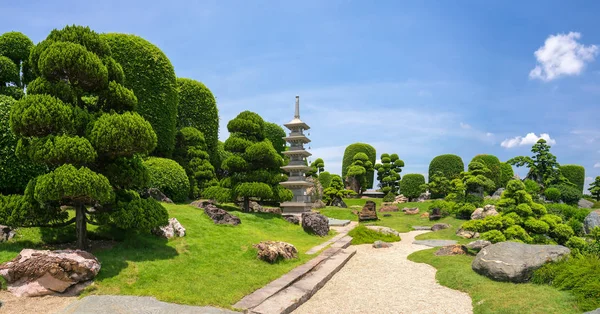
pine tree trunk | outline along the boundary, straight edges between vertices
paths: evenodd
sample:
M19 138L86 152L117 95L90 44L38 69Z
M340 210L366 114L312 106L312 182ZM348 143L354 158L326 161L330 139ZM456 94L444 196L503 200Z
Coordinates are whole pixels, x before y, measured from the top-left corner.
M79 204L76 208L76 224L77 244L77 248L82 250L86 250L88 245L87 236L86 215L85 210L85 206Z
M249 212L249 208L250 204L249 206L250 201L249 197L244 197L244 206L243 211L245 212Z

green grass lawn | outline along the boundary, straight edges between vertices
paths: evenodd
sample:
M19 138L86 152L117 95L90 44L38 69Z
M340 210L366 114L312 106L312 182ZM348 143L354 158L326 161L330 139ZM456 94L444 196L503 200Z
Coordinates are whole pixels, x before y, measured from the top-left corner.
M469 294L473 300L474 313L479 314L496 313L513 313L517 314L530 313L558 313L562 314L575 313L581 313L576 304L575 297L567 292L561 291L549 286L528 283L524 284L518 284L494 281L476 273L471 268L472 256L437 256L433 254L437 248L415 252L407 257L414 262L429 264L437 269L436 278L440 284ZM435 299L435 295L431 295L431 299Z
M169 211L169 217L176 217L187 230L186 237L169 240L162 239L146 234L123 234L121 242L117 242L111 249L100 249L92 251L102 263L102 268L93 285L84 294L112 294L154 296L159 300L184 304L229 307L244 296L272 281L299 265L314 257L304 254L307 250L323 242L331 236L323 238L307 234L300 226L291 224L276 215L268 214L249 214L238 212L232 213L241 218L242 224L236 226L216 225L201 210L188 205L176 205L164 204ZM0 263L14 258L23 247L43 247L45 242L73 241L75 233L74 229L62 228L56 231L48 229L32 228L20 230L18 238L4 245L0 253ZM271 265L256 258L256 250L251 246L263 240L272 240L290 242L300 251L298 260L284 261ZM102 232L98 230L89 237L102 236Z
M369 229L365 225L360 225L349 231L348 235L352 237L351 245L367 244L371 244L376 241L391 242L396 242L401 240L400 236L389 234L385 234Z

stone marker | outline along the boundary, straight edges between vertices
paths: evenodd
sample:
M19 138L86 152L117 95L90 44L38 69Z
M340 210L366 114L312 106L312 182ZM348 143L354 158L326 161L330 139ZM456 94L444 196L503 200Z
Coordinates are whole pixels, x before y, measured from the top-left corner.
M376 220L378 219L376 210L376 206L375 202L371 201L367 201L366 203L359 214L359 221L365 221Z
M442 218L441 208L433 208L429 216L429 220L432 221L438 220Z
M7 226L1 225L0 226L0 242L4 242L10 240L15 236L15 230Z
M556 245L533 245L514 242L500 242L483 248L476 256L472 264L472 269L478 273L498 281L506 281L520 283L529 281L534 271L548 262L554 262L570 254L570 250L564 246Z
M79 250L61 250L53 251L45 250L23 249L16 258L10 261L0 265L0 275L8 282L8 291L19 297L37 296L41 296L64 292L68 288L74 285L88 281L94 278L99 272L101 267L97 258L93 255L85 251Z
M468 250L465 246L457 244L453 244L453 245L444 246L437 251L435 253L436 256L442 256L461 255L466 255L468 252Z
M259 243L252 246L258 250L257 257L262 260L266 261L270 263L274 263L281 259L290 259L297 258L298 251L293 245L285 242L275 241L262 241Z
M326 236L329 231L329 223L328 218L323 215L317 213L311 212L303 212L301 218L303 228L306 232L320 236Z

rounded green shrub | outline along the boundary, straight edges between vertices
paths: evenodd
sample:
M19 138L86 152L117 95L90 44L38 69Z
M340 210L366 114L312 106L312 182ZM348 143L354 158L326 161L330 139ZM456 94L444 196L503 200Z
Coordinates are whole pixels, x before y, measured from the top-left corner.
M42 77L38 77L27 85L27 91L28 95L39 95L44 94L53 95L65 103L77 104L77 96L70 85L66 81L61 81L51 82Z
M19 156L23 156L35 162L56 166L67 163L78 165L82 165L92 163L97 158L97 153L87 139L79 136L62 135L58 136L51 135L46 137L29 139L25 138L19 140L16 152Z
M422 187L425 183L424 175L420 174L405 174L400 183L400 193L404 195L404 196L408 198L413 199L418 197L424 192Z
M578 237L574 236L570 238L569 239L565 244L568 247L572 249L574 249L583 250L586 246L587 243L586 243L585 239Z
M368 144L364 143L355 143L346 147L343 157L342 170L342 177L346 178L349 166L353 163L353 159L356 154L360 153L364 153L368 157L368 161L375 165L376 157L376 152L375 148ZM366 172L367 183L364 188L369 189L373 187L374 177L374 170Z
M92 52L100 57L103 57L111 54L111 49L107 43L99 34L87 27L76 25L68 25L61 29L55 29L51 31L47 38L48 41L68 42L75 43L85 47L88 51Z
M583 193L585 181L585 167L578 165L560 165L561 174L572 183L576 185L580 193Z
M30 52L33 46L33 42L25 35L19 32L11 31L13 32L7 32L1 35L0 36L0 55L7 57L13 61L16 65L20 65L24 61L28 60Z
M164 207L158 202L152 198L142 199L136 192L130 191L131 197L122 201L117 201L116 207L114 211L110 213L110 221L116 226L123 229L130 229L142 231L149 231L153 228L166 225L168 224L168 213Z
M519 240L525 243L532 243L533 241L532 237L527 233L525 229L518 225L514 225L504 230L504 234L508 240Z
M385 202L393 202L395 199L395 194L390 191L391 192L389 192L384 196L382 201Z
M567 242L570 238L574 236L574 232L572 228L569 225L565 224L557 224L551 233L552 233L553 238L555 238L559 244L563 244Z
M582 196L582 192L576 187L566 184L561 184L552 186L551 187L557 188L560 192L561 198L560 196L561 201L562 201L567 204L577 204L579 200L580 200Z
M458 178L461 172L465 171L465 167L462 158L456 155L450 154L443 154L445 155L440 155L433 158L429 165L429 170L428 170L430 182L436 173L439 172L445 177L450 180ZM443 197L443 195L432 195L432 198L436 198Z
M138 103L136 111L150 123L157 137L157 144L153 154L159 156L170 157L174 149L176 132L178 99L177 86L177 81L173 66L169 60L161 50L143 38L133 35L112 33L100 35L107 42L113 57L122 67L125 74L125 82L124 86L132 90L137 97Z
M158 189L175 202L184 202L189 194L190 188L190 184L185 171L178 163L173 160L164 158L152 157L144 161L144 164L148 171L149 177L149 187Z
M237 197L252 197L265 198L269 198L273 197L273 192L271 188L268 184L260 182L244 182L237 185L234 190L234 195Z
M157 142L157 138L149 122L136 113L127 112L123 114L103 114L94 124L89 137L92 144L100 154L112 157L122 157L127 156L131 157L135 154L147 154L153 150Z
M215 155L218 142L219 124L219 119L217 106L215 98L211 91L202 83L188 78L177 78L177 86L179 102L177 113L177 127L180 129L186 127L193 127L201 131L204 135L206 140L207 150L210 156Z
M285 148L287 143L283 139L286 135L285 131L278 125L274 123L269 122L265 122L264 129L266 138L270 140L273 146L277 152L281 155Z
M11 108L16 101L12 98L4 95L0 95L0 194L22 194L30 180L46 171L46 167L16 156L17 139L10 129L9 121Z
M544 192L544 194L547 200L554 202L556 202L560 201L561 195L560 190L554 187L553 187L546 189Z
M5 83L14 82L19 82L19 69L17 66L10 58L0 55L0 83L2 87Z
M530 232L538 234L546 234L550 229L550 227L546 222L530 217L524 222L524 227Z
M537 196L539 193L541 189L541 186L535 181L530 179L526 179L523 183L524 183L526 192L534 196Z
M498 188L502 187L506 187L507 183L511 180L512 180L514 176L514 172L513 167L509 164L505 162L500 164L501 170L501 178L500 182L501 184Z
M16 134L27 137L32 136L42 137L51 134L59 134L72 130L72 123L71 119L72 111L71 106L65 104L59 99L49 95L31 95L16 102L11 109L10 123L12 131Z
M50 202L58 202L75 205L78 204L92 204L95 202L106 203L112 201L114 197L112 188L107 178L100 174L94 172L86 167L82 167L78 169L68 163L57 168L53 171L37 178L34 195L36 201L42 204Z
M130 111L134 111L137 105L137 98L131 90L126 88L122 85L112 80L108 85L108 89L103 96L103 102L104 110L107 111L114 110L118 112Z
M507 240L505 236L501 231L497 230L491 230L481 234L481 238L485 240L487 240L493 243L503 242Z
M324 189L330 187L331 185L332 180L332 176L329 172L325 171L319 174L319 178L318 179Z
M463 219L470 219L471 214L476 210L476 206L474 204L468 203L464 203L463 205L458 207L456 211L456 218Z
M552 214L546 214L541 217L540 220L548 224L550 228L551 229L557 228L556 227L557 225L562 223L562 219L560 216Z
M503 220L501 216L486 216L482 221L482 227L483 231L496 230L497 230L501 229L504 225L505 221Z
M113 186L123 190L126 189L141 190L149 185L149 174L147 169L144 165L141 156L136 155L131 158L120 157L113 160L105 166L103 173L109 180Z
M477 162L481 163L485 166L490 170L489 174L486 176L494 182L496 188L497 188L502 186L502 168L500 160L496 156L492 155L485 154L481 154L474 157L470 162Z

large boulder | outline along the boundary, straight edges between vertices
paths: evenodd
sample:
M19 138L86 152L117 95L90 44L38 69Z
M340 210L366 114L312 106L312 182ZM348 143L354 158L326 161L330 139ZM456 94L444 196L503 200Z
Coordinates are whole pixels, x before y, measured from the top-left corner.
M64 292L71 286L91 280L97 275L101 267L100 263L96 257L86 251L76 250L61 250L53 251L45 250L23 249L15 259L0 265L0 275L8 282L8 290L17 296L41 296Z
M375 202L371 201L367 201L363 207L359 214L359 221L365 221L376 220L378 219L377 215L376 206Z
M329 222L327 217L323 215L316 213L310 212L302 213L301 219L303 228L306 232L320 236L326 236L329 231Z
M259 259L266 261L270 263L274 263L279 260L284 259L292 259L298 257L298 252L296 248L292 244L284 242L276 241L262 241L259 243L252 246L258 250L257 255Z
M600 210L596 210L589 213L584 220L584 231L588 234L596 227L600 227Z
M0 242L4 242L9 240L13 238L15 235L15 230L10 227L2 225L0 225Z
M167 225L153 229L152 233L160 237L168 238L172 238L176 236L181 237L185 236L186 229L182 226L176 218L170 218Z
M496 209L495 205L487 204L489 205L486 205L482 208L477 208L471 215L471 219L475 220L482 219L483 219L488 216L495 216L499 214Z
M496 190L491 197L493 199L498 200L500 199L503 192L504 192L505 188L500 188Z
M141 195L139 195L143 198L153 198L158 201L161 202L169 203L173 203L173 201L169 198L157 188L149 188L149 189L142 191Z
M334 197L332 201L331 206L343 208L347 208L348 207L346 203L345 203L341 197Z
M506 281L518 283L527 282L531 277L534 271L548 262L554 262L570 254L570 250L564 246L556 245L533 245L514 242L501 242L483 248L477 255L472 264L472 269L478 273L498 281Z
M588 200L581 198L578 202L578 207L583 208L587 208L589 209L593 207L594 203Z
M240 218L232 215L226 211L211 204L207 204L203 208L205 213L212 219L215 224L222 224L237 225L241 223Z

